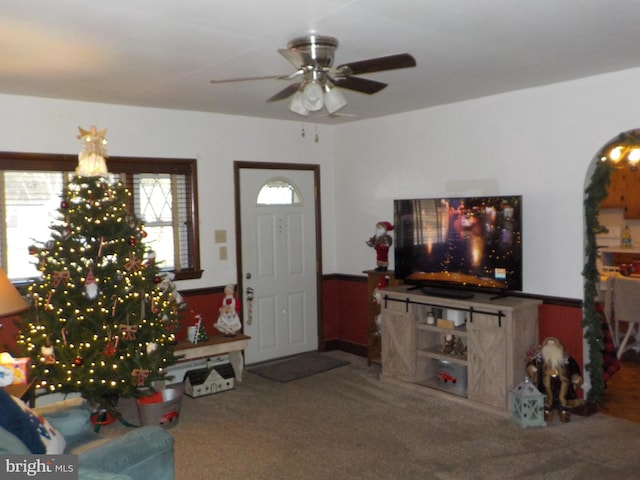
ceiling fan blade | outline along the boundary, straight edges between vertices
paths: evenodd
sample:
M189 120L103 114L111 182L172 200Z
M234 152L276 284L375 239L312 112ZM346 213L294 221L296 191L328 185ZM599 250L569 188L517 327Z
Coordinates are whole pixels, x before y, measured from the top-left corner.
M368 94L373 94L385 88L389 84L373 80L350 76L338 77L332 80L335 86Z
M298 69L301 69L302 67L315 64L315 62L311 55L307 52L299 50L283 49L278 49L278 52L284 57Z
M228 79L216 80L210 80L210 84L230 83L239 82L259 80L276 79L288 79L292 76L288 75L273 75L271 76L266 76L246 77L232 78Z
M295 83L289 85L268 99L267 98L267 102L272 102L285 99L293 95L300 87L301 83Z
M413 56L407 53L398 54L369 59L345 64L341 65L336 68L336 75L357 75L382 71L404 68L416 66L416 62Z

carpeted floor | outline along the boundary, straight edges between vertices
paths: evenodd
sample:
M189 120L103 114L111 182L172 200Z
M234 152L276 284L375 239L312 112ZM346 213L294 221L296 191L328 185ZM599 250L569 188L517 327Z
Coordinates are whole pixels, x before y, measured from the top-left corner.
M560 479L565 480L591 478L636 479L640 474L640 425L601 414L585 417L574 416L569 424L555 422L546 427L522 429L508 415L473 407L466 399L415 391L380 381L378 366L367 366L365 359L336 351L324 355L348 361L348 366L287 383L277 383L247 372L234 390L196 399L184 397L179 423L170 430L175 439L176 480L239 479L403 479Z

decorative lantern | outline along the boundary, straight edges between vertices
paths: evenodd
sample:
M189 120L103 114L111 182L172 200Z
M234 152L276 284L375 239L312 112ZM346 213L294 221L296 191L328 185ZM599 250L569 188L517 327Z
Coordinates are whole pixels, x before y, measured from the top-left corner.
M530 381L529 377L526 377L524 381L515 387L512 392L512 411L514 420L524 428L531 426L546 426L544 419L544 396Z

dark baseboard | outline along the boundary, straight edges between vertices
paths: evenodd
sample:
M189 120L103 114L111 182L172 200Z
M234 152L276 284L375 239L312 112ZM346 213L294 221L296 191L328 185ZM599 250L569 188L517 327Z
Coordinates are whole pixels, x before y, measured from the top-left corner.
M571 408L571 412L577 415L587 417L597 413L598 408L596 403L587 401L584 404Z
M339 350L344 351L358 356L366 358L367 356L367 348L366 346L338 339L333 339L329 340L325 340L324 345L324 351Z

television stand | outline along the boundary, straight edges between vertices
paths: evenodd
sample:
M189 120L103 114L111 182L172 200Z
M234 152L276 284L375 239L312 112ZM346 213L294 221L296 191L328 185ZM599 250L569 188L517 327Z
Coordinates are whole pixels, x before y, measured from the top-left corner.
M446 288L447 287L440 287L427 286L419 288L421 292L426 295L440 297L444 298L461 299L461 300L470 299L474 297L473 293L469 291Z
M434 389L452 395L451 398L465 397L470 401L508 412L511 408L510 393L522 380L526 374L525 366L528 349L539 342L538 311L541 300L513 296L492 301L489 294L474 291L474 298L469 300L444 298L422 294L420 290L410 291L405 285L382 289L381 314L382 318L381 341L381 379L418 390ZM464 315L465 323L457 326L438 321L452 318L451 313L457 318ZM453 350L449 349L453 335L455 342ZM427 323L432 314L437 322Z

